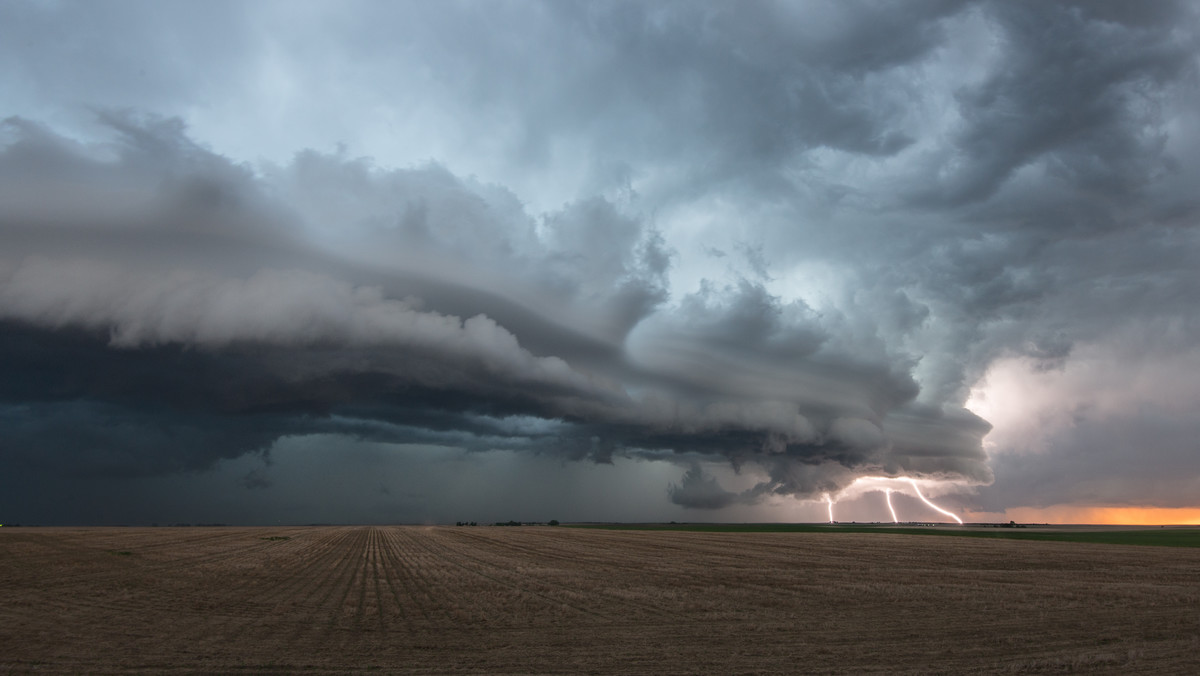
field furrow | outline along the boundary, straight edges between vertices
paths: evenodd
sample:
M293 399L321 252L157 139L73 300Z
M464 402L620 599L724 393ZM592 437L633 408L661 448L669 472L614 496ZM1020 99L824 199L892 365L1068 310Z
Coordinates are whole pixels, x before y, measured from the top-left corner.
M398 623L411 633L419 623L429 623L430 619L427 611L416 602L419 591L412 574L401 555L400 550L401 544L398 540L398 529L388 528L382 531L383 543L381 549L382 565L386 575L385 579L393 601Z
M579 588L553 584L538 576L536 570L530 570L528 566L515 565L512 561L476 552L468 548L460 546L442 533L436 533L431 537L418 541L419 546L423 547L433 556L478 579L502 589L523 601L535 599L543 602L551 612L567 610L583 616L605 621L613 621L617 616L611 613L600 611Z
M454 559L474 562L489 579L497 580L506 576L512 579L503 583L538 594L547 599L563 599L564 604L605 620L623 622L632 617L656 618L669 621L675 619L670 609L654 602L646 595L619 582L639 579L639 575L629 575L634 570L611 564L603 565L597 563L596 553L585 547L562 547L560 542L535 538L524 544L514 543L500 537L491 538L473 531L445 531L437 541ZM598 613L596 607L612 607L612 612ZM580 595L580 589L592 590L591 595Z
M393 531L395 535L394 548L397 559L397 569L407 579L410 601L429 625L450 629L463 620L461 605L456 602L462 593L462 588L447 569L451 565L430 555L427 549L421 545L425 531L413 528L398 528ZM449 595L441 595L448 591Z

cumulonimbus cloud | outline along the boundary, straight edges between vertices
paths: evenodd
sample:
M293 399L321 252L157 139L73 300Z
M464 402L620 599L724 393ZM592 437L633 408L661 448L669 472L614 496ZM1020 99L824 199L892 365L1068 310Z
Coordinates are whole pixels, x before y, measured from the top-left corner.
M836 491L859 475L915 474L983 484L997 467L1016 480L990 494L1042 502L1027 475L1094 458L1091 485L1104 486L1127 475L1124 449L1085 450L1127 428L1171 451L1142 467L1147 478L1179 475L1188 425L1173 407L1151 415L1142 397L1101 421L1075 388L1054 409L1089 422L1044 436L1044 458L1036 464L980 444L989 424L962 407L997 362L1028 360L1034 371L1075 373L1097 349L1115 365L1112 383L1137 375L1127 353L1161 363L1162 390L1186 392L1181 356L1194 354L1200 134L1196 10L1190 4L930 2L896 7L845 3L522 3L474 11L453 5L317 5L298 18L287 3L221 6L150 13L69 3L4 5L0 18L30 39L0 43L0 78L17 112L0 127L0 443L7 459L80 473L159 474L204 468L296 435L331 435L608 460L618 454L675 461L689 473L669 495L696 509ZM755 466L760 484L735 495L692 467ZM230 38L214 51L190 27L209 20ZM167 31L197 59L158 58ZM64 44L88 45L89 59L61 59ZM80 118L74 102L98 107Z
M615 453L665 453L771 464L776 477L758 493L806 494L820 479L799 483L782 466L792 463L848 468L908 470L987 479L979 448L982 424L962 429L942 412L911 406L919 389L902 364L889 363L885 352L863 356L840 350L812 310L784 302L749 281L730 288L710 287L669 305L663 292L670 255L652 229L601 199L568 207L536 226L503 195L455 178L440 168L391 172L348 160L300 156L294 166L260 177L192 143L179 126L120 117L113 143L103 148L78 146L23 121L9 122L10 142L0 161L8 169L45 155L53 166L3 218L0 227L12 245L0 259L0 320L14 332L73 333L88 349L72 355L82 361L125 360L143 370L181 349L223 372L227 361L240 363L241 373L225 383L181 376L174 386L197 396L175 394L162 421L195 414L219 415L220 402L235 402L240 411L272 410L262 427L279 435L317 429L414 439L444 430L475 431L465 446L520 448L605 460ZM96 404L71 414L136 419L162 382L111 390L83 378L69 394ZM499 424L480 430L478 414L500 421L511 414L558 422L540 434L513 434ZM52 402L68 372L21 386ZM320 208L304 200L273 201L272 194L321 193ZM913 448L933 446L945 461L917 460ZM143 207L130 211L121 194L141 194ZM463 318L437 307L441 303L475 312ZM56 201L70 205L96 203L96 210L55 208ZM67 181L62 177L102 175L106 180ZM34 426L37 432L50 447L51 428ZM574 321L593 311L603 319ZM306 191L296 182L319 181ZM361 177L348 187L345 173Z

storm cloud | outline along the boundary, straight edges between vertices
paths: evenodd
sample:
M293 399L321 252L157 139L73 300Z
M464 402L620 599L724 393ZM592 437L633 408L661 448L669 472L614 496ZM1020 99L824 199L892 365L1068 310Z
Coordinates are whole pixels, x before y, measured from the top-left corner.
M91 4L6 4L0 18L25 38L5 42L0 82L12 93L0 137L0 455L44 482L189 476L260 457L236 490L272 491L272 450L306 439L332 440L322 456L331 468L353 447L446 448L475 457L541 458L588 467L673 465L681 479L658 488L661 503L714 511L836 494L861 476L915 476L960 487L957 508L994 510L1066 500L1127 501L1161 477L1176 476L1195 447L1185 408L1152 406L1136 395L1091 414L1087 424L1023 429L1000 410L1005 394L994 386L1011 370L1067 374L1049 384L1063 410L1085 406L1078 368L1106 364L1108 389L1136 370L1122 355L1139 354L1160 388L1196 402L1177 370L1197 353L1196 197L1200 160L1197 11L1165 1L1139 10L1120 3L594 3L311 5L294 17L286 4L122 5L97 17ZM1118 486L1129 471L1136 441L1157 451L1129 490L1066 490L1054 477L1081 462L1090 486ZM1192 481L1177 480L1154 503L1186 507ZM531 489L517 471L507 490Z

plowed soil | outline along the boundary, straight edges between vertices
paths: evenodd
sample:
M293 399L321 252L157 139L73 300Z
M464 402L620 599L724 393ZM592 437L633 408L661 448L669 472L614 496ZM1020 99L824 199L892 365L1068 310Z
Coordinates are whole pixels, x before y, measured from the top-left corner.
M538 527L310 527L290 528L4 529L0 533L0 672L262 672L735 674L740 673L1200 673L1200 550L876 534L638 532Z

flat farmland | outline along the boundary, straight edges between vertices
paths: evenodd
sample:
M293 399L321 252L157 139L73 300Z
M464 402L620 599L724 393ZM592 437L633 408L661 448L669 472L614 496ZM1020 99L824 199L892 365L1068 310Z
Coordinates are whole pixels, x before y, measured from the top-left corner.
M289 528L1 529L0 534L0 672L152 672L611 673L634 674L695 673L1200 673L1200 549L857 533L727 533L592 530L544 527L305 527Z

